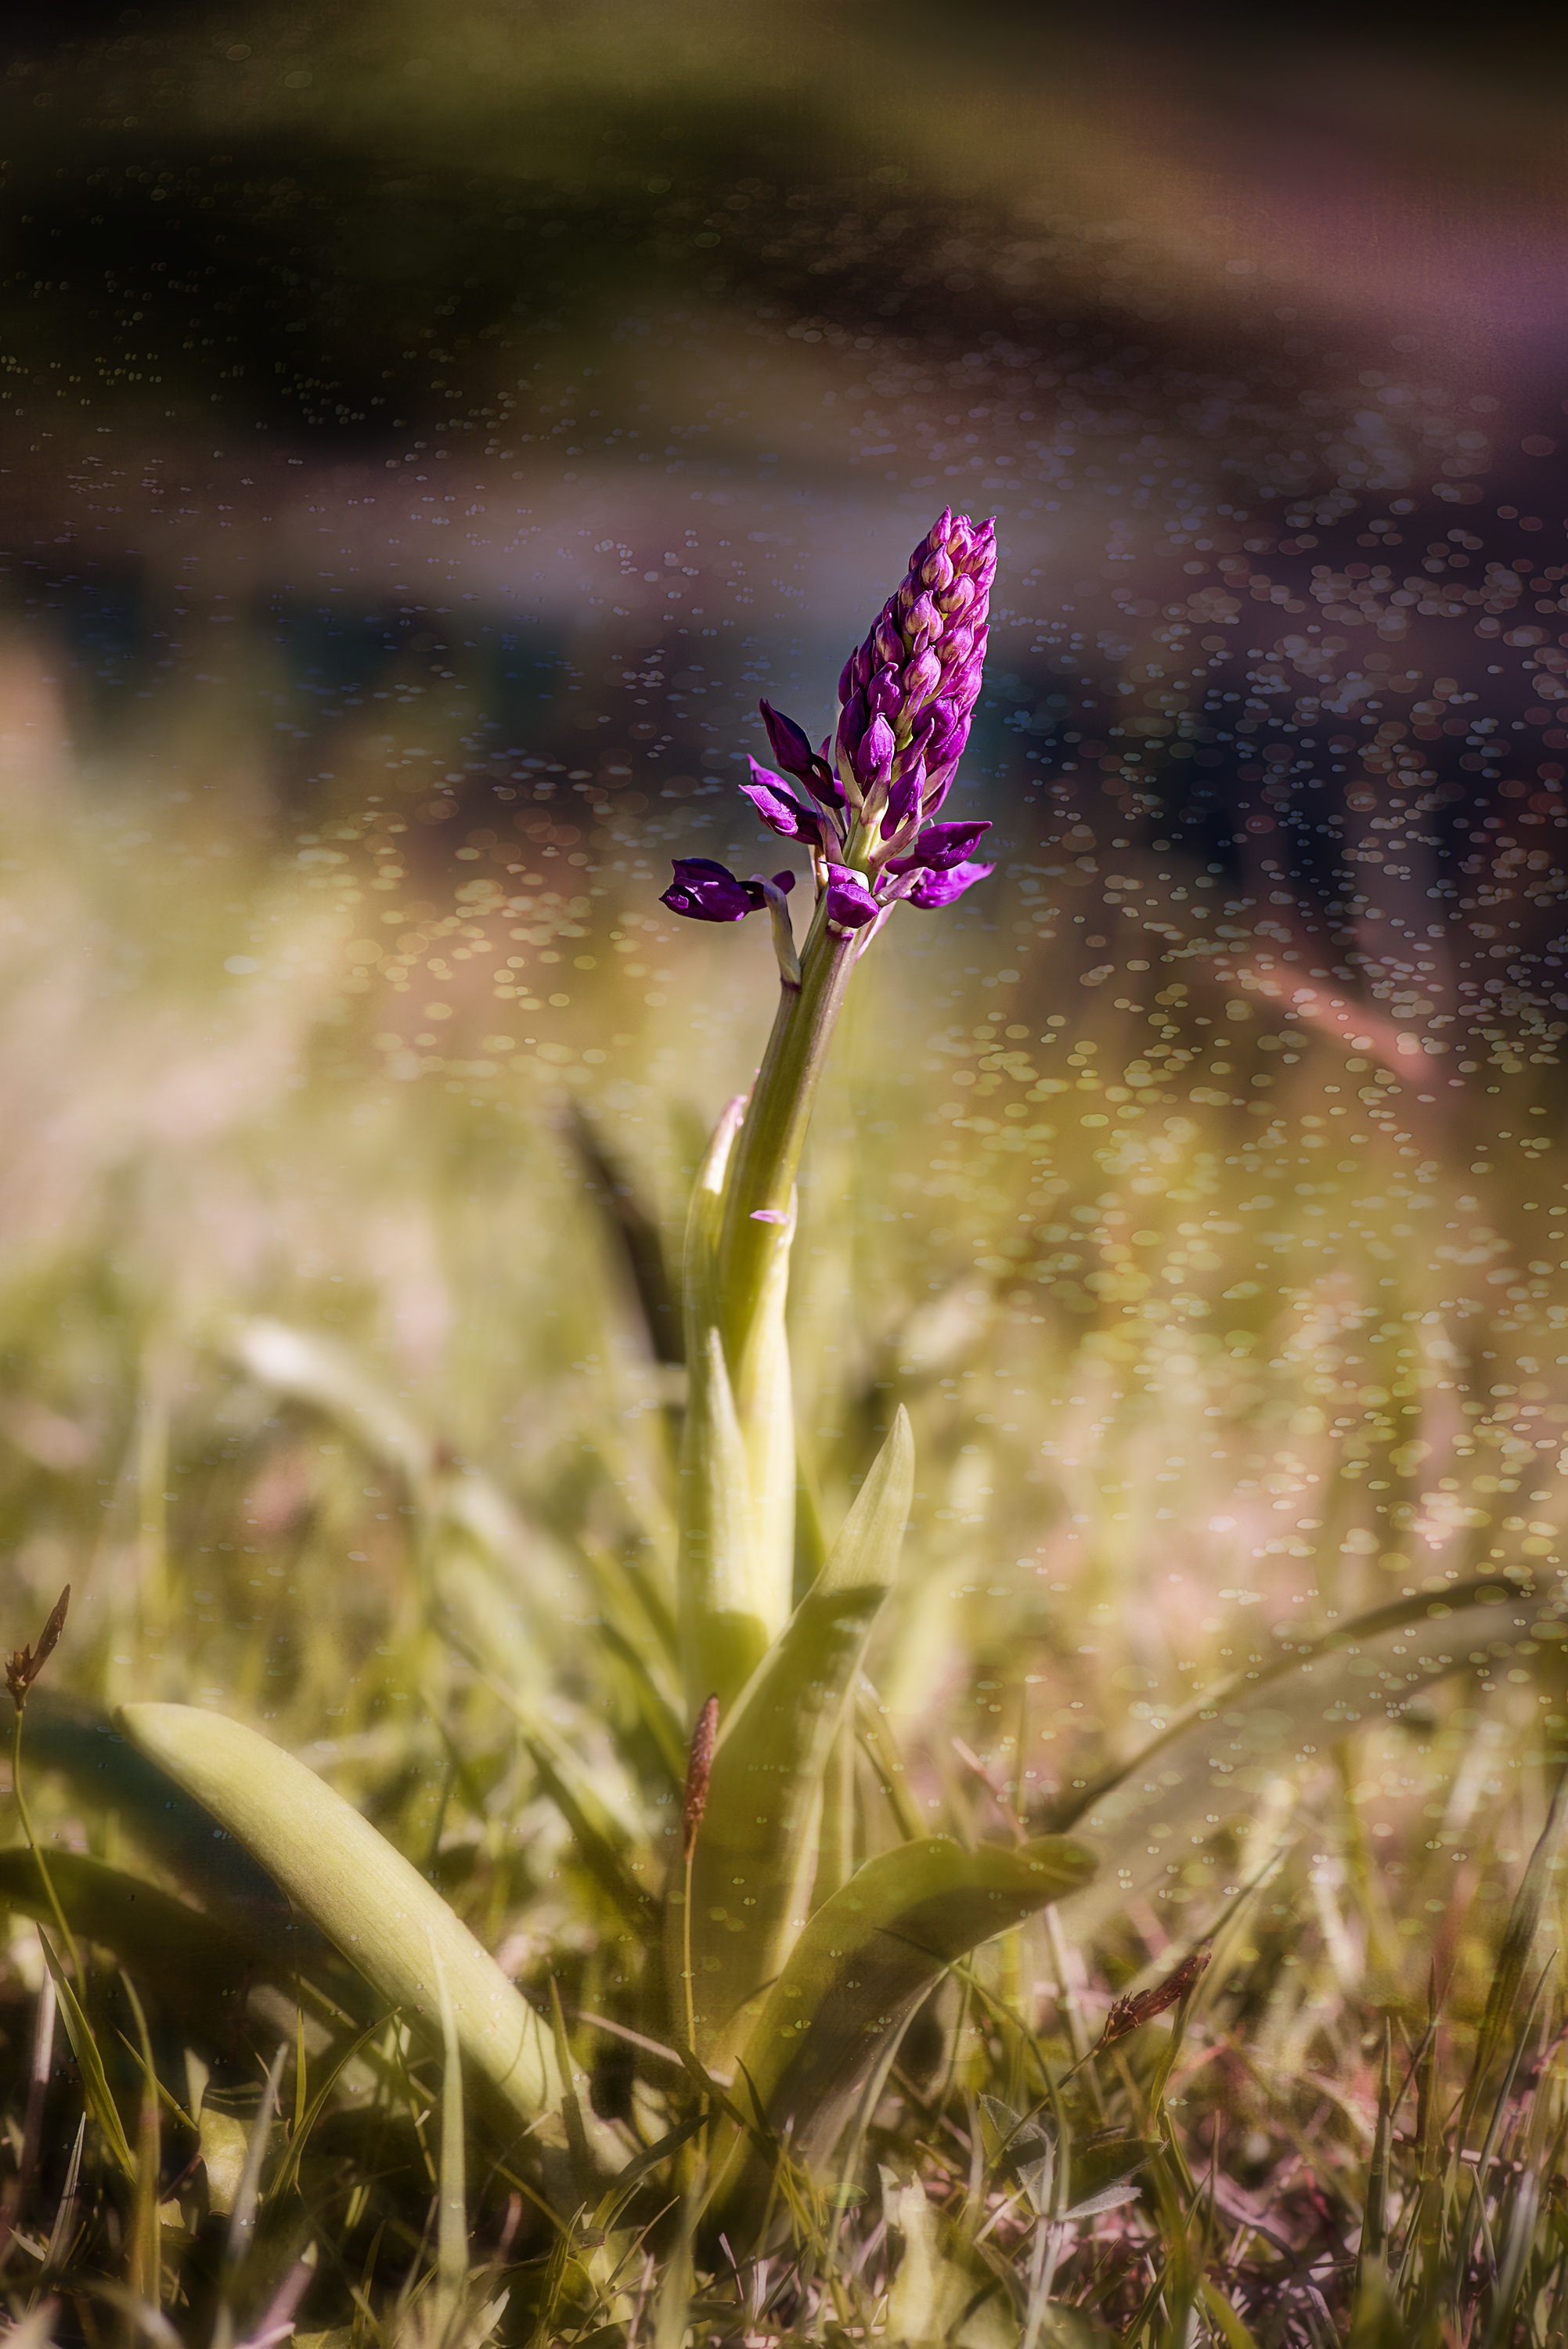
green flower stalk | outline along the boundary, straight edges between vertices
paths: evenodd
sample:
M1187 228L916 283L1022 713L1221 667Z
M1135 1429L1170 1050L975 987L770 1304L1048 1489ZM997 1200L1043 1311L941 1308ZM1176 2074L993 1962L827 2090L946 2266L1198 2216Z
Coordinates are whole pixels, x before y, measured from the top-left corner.
M753 761L743 792L769 830L810 854L816 899L805 942L797 949L790 915L791 872L741 879L711 859L679 858L664 902L686 918L727 923L767 910L781 971L778 1013L749 1100L726 1112L699 1182L689 1229L686 1275L690 1394L683 1464L680 1598L685 1681L691 1712L716 1688L727 1707L789 1617L791 1591L795 1466L784 1318L796 1176L820 1077L856 962L901 901L929 910L950 904L993 867L972 857L987 823L935 821L953 782L980 688L995 557L994 526L944 512L912 555L907 574L841 672L837 730L815 751L802 728L764 701L760 707L779 772Z

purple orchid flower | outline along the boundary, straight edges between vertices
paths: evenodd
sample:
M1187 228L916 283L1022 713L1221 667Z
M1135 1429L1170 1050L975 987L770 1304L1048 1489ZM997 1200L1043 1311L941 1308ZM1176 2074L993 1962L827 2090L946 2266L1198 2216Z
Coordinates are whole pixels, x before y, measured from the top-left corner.
M782 837L805 841L813 845L822 845L822 823L816 810L803 805L785 786L784 779L748 756L751 781L739 786L742 794L748 799L766 825Z
M676 878L660 899L673 912L686 917L709 922L733 922L763 908L768 900L760 881L741 881L719 862L701 857L672 859ZM772 876L774 886L786 893L794 886L794 874L786 870Z
M882 908L862 875L850 868L830 864L826 894L828 922L841 932L857 930L875 919Z
M845 795L824 758L812 750L808 736L796 723L762 698L758 705L775 756L783 771L801 783L825 806L837 809L846 806Z
M973 855L990 824L984 819L936 823L965 746L981 683L995 564L995 524L944 511L911 555L907 574L841 670L837 732L815 750L802 727L764 699L758 705L780 773L748 758L750 780L739 787L769 830L810 848L827 929L841 938L867 931L901 898L928 910L950 905L995 868ZM711 859L676 859L676 879L663 899L677 914L707 921L737 921L770 901L785 986L799 988L801 967L781 897L794 876L742 880Z
M944 870L927 870L919 883L910 890L908 903L925 909L937 909L952 904L975 884L989 876L995 868L991 863L968 861L957 864Z
M892 861L887 870L898 876L923 867L934 873L946 871L969 857L985 830L992 828L989 820L968 820L924 826L905 854Z

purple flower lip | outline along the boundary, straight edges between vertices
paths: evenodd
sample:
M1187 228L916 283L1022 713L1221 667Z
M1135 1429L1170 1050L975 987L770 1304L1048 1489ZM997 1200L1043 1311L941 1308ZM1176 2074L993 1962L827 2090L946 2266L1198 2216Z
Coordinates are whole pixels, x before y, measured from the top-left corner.
M995 870L994 864L983 862L963 862L939 871L926 871L923 878L909 893L909 903L923 909L938 909L952 904L975 884L989 876Z
M703 857L672 859L676 877L660 900L673 912L684 917L716 923L738 921L765 906L767 897L760 881L741 881L721 864ZM795 875L787 870L772 876L774 885L786 894L794 885Z
M857 930L875 919L882 908L861 874L850 868L836 864L829 864L826 896L827 917L830 925L842 932Z
M887 870L898 876L923 868L934 873L944 873L966 860L985 831L992 828L989 820L970 820L927 825L922 830L904 855L892 861Z

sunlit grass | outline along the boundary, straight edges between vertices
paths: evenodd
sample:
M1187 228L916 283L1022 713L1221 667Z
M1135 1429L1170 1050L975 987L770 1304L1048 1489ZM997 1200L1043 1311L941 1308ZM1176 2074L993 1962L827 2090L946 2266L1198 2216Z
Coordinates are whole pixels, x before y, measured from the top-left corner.
M602 848L552 890L506 854L447 864L380 802L245 835L191 799L84 785L62 746L8 781L2 1077L11 1112L0 1258L0 1506L9 1557L6 1646L33 1636L63 1581L76 1593L54 1684L96 1705L164 1697L232 1712L307 1759L431 1877L539 2002L554 1982L596 2102L651 2145L683 2120L686 2078L655 2053L638 1932L689 1726L657 1637L672 1557L675 1366L655 1359L621 1241L587 1181L570 1112L581 1111L673 1251L702 1132L750 1073L771 982L749 936L685 940ZM897 1599L871 1658L862 1858L922 1823L986 1843L1044 1828L1218 1682L1261 1670L1336 1619L1490 1571L1549 1582L1558 1560L1568 1296L1551 1241L1552 1037L1494 1028L1461 1110L1427 1125L1441 1096L1272 991L1283 967L1201 940L1145 859L1136 954L1073 945L1068 884L1006 879L967 925L896 929L851 1009L804 1184L794 1327L806 1433L799 1578L810 1574L901 1401L915 1421L918 1497ZM1312 1763L1281 1769L1264 1735L1233 1767L1247 1799L1213 1831L1208 1778L1186 1762L1142 1806L1128 1883L987 1945L920 2014L873 2115L849 2204L797 2209L799 2257L765 2238L737 2272L707 2245L682 2281L676 2162L630 2211L546 2218L476 2134L467 2164L472 2308L426 2219L441 2169L438 2069L364 2013L280 2074L290 2156L265 2181L254 2251L234 2235L223 2115L249 2116L281 2023L276 1987L223 2036L171 1985L144 1982L164 2086L161 2299L182 2339L255 2337L309 2241L300 2323L361 2340L439 2320L447 2338L680 2340L691 2290L698 2337L915 2333L922 2274L951 2338L1178 2339L1233 2306L1259 2340L1332 2339L1383 2240L1401 2306L1499 2307L1497 2272L1529 2280L1505 2339L1546 2342L1559 2255L1525 2191L1557 2163L1563 2085L1548 2048L1555 1891L1518 1926L1520 2003L1499 2019L1465 2143L1476 2153L1518 2045L1480 2206L1443 2132L1480 2025L1521 1871L1545 1828L1568 1724L1555 1641L1465 1655L1400 1712L1282 1697L1280 1721L1326 1715ZM1121 1992L1212 1934L1168 2090L1174 2141L1130 2199L1055 2232L1048 2319L1028 2309L1037 2231L978 2096L1028 2113ZM97 2342L97 2284L127 2275L127 2201L94 2137L68 2189L80 2093L63 2058L28 2153L29 2039L46 1993L17 1876L2 2007L12 2092L5 2282L18 2313L49 2288L66 2333ZM94 1803L40 1711L34 1806L63 1847L141 1866L136 1817ZM1167 2097L1163 2022L1078 2075L1069 2126L1147 2133ZM96 2023L133 2127L135 2023L107 1964L95 1972ZM1394 2090L1426 2080L1379 2122L1384 2016ZM307 2137L303 2117L338 2055L347 2058Z

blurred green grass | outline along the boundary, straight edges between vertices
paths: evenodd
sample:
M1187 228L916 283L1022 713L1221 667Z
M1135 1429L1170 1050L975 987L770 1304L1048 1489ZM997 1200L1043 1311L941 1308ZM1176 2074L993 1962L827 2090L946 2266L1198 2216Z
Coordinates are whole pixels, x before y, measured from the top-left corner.
M38 721L5 779L3 1084L13 1111L0 1257L0 1512L18 1639L69 1578L76 1595L59 1683L96 1702L165 1697L236 1711L320 1768L428 1871L536 1993L563 1974L576 2008L636 2027L635 1965L605 1910L602 1868L563 1821L553 1764L634 1832L672 1781L624 1634L668 1588L676 1369L656 1356L603 1186L621 1179L673 1252L702 1133L750 1072L772 986L750 936L682 932L655 904L635 820L603 799L553 889L542 835L460 862L350 779L301 826L258 811L242 832L174 787L83 771L21 647L12 674ZM1037 1826L1215 1683L1284 1655L1305 1629L1489 1568L1552 1582L1560 1558L1568 1294L1536 1228L1559 1206L1551 1027L1482 1036L1490 1085L1435 1129L1422 1080L1281 1004L1267 964L1235 951L1183 909L1212 875L1130 851L1113 896L1141 891L1137 953L1111 961L1063 913L1101 874L1040 886L1050 840L962 923L905 922L860 976L804 1181L793 1321L804 1433L802 1573L850 1499L896 1400L915 1418L919 1495L892 1623L871 1670L920 1813L995 1840L1016 1806ZM1180 2111L1191 2159L1229 2143L1229 2185L1299 2237L1290 2166L1358 2209L1374 2013L1403 2017L1415 2045L1433 1962L1446 1985L1449 2063L1472 2046L1512 1895L1568 1747L1568 1677L1553 1643L1496 1662L1480 1652L1391 1717L1331 1716L1315 1762L1280 1772L1259 1746L1254 1824L1212 1845L1197 1780L1155 1821L1135 1888L1068 1947L1031 1927L975 1960L976 1982L1057 2031L1212 1925L1220 1886L1261 1881L1223 1932L1199 2033L1216 2060ZM86 1809L44 1768L35 1803L57 1837L110 1858L138 1853L135 1822ZM1009 2059L965 2004L946 2013L948 2085L1005 2093ZM13 1913L12 1982L29 1979L33 1929ZM575 1133L586 1118L605 1165L591 1182ZM1232 2282L1264 2291L1238 2237Z

